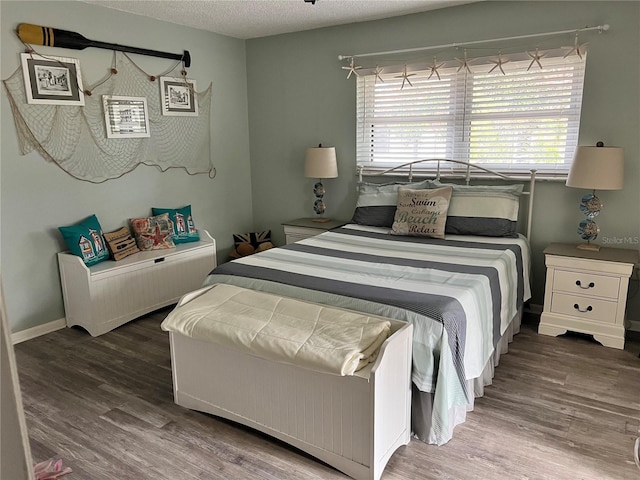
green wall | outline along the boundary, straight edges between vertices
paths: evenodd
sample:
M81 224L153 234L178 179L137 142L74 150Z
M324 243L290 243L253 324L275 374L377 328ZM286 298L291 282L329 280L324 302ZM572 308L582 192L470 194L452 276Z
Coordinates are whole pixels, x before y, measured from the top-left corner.
M253 211L257 228L273 228L279 243L284 240L280 222L299 217L312 216L312 180L303 177L304 148L321 143L336 146L340 178L325 180L327 215L334 218L350 219L355 201L355 83L347 79L337 55L401 49L571 29L587 25L610 24L611 28L606 34L589 33L581 35L581 42L588 41L589 46L579 145L593 145L599 140L625 148L625 189L620 191L600 193L606 208L598 219L602 238L640 237L640 141L640 73L639 69L640 21L640 4L632 2L484 2L389 19L256 39L247 41L247 60ZM551 242L578 242L577 225L583 217L578 208L579 198L587 192L566 187L563 182L540 182L537 187L532 240L534 301L541 305L544 291L544 247ZM640 320L637 293L631 301L630 318ZM518 41L523 51L536 48L536 40L529 42ZM574 39L569 35L558 45L571 45ZM631 287L631 294L638 289L637 280ZM626 248L638 248L638 244L625 244ZM398 62L417 58L415 54Z
M232 232L250 230L253 225L250 183L245 45L244 41L154 20L79 2L4 1L0 2L1 29L1 77L8 78L20 64L19 53L25 49L15 34L16 25L23 22L76 31L92 39L175 53L188 49L193 59L189 74L201 90L213 82L211 126L211 156L218 175L214 180L202 175L191 176L179 168L162 173L154 167L141 166L120 178L100 184L94 184L74 179L53 163L48 163L36 153L23 156L19 155L16 133L6 94L2 92L0 105L2 126L1 169L2 274L11 329L15 332L63 318L64 310L58 271L56 253L66 249L56 227L73 223L95 212L105 232L123 226L128 218L149 215L151 206L179 207L191 203L196 227L208 230L217 239L220 256L224 258L232 246ZM85 85L92 85L105 76L111 64L112 52L92 48L80 51L35 46L41 53L79 58ZM175 61L137 55L130 56L147 72L159 74L169 68Z

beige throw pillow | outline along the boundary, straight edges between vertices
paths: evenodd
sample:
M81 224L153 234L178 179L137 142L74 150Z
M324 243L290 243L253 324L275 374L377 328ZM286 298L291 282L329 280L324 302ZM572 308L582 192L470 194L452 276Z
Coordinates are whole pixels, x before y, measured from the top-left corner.
M104 233L104 237L107 243L108 248L114 260L118 261L140 251L128 228L124 226L120 229L112 232Z
M397 235L422 236L436 238L444 238L447 214L453 187L442 187L444 188L415 190L402 188L398 189L397 207L392 228L390 234Z
M173 229L168 213L144 218L132 218L128 220L135 237L138 248L143 251L148 250L154 250L174 248L175 246L172 235Z

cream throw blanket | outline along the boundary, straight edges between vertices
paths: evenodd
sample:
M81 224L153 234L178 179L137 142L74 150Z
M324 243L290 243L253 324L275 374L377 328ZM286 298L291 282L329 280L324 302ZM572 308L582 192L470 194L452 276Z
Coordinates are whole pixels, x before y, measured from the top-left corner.
M350 375L375 360L379 348L390 334L390 320L379 317L223 284L218 284L201 291L196 297L186 301L182 300L161 324L163 330L239 349L253 355L280 362L286 362L314 370L342 375Z

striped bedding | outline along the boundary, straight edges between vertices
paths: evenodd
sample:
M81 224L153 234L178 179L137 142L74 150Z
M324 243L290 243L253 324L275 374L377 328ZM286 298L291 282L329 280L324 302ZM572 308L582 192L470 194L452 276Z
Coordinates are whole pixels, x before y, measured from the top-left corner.
M473 392L468 391L468 380L479 377L493 353L496 345L523 302L529 298L529 248L525 238L496 238L447 235L444 240L418 237L390 236L387 228L347 225L305 240L222 264L207 277L206 284L224 283L411 322L414 327L412 381L419 390L433 394L433 415L430 439L439 444L447 441L448 411L452 408L472 403Z

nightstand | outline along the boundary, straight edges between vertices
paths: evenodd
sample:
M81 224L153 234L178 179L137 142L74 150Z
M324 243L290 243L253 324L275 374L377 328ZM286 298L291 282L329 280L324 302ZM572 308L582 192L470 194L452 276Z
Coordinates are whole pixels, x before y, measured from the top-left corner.
M334 228L341 226L348 222L337 220L331 220L324 222L317 222L310 218L303 218L281 223L283 224L286 242L288 244L314 236Z
M624 320L629 279L638 260L638 251L603 247L597 252L580 250L571 244L552 244L544 250L547 270L545 292L544 307L538 331L541 334L556 336L564 333L568 330L590 334L603 345L623 350L625 339L625 329Z

